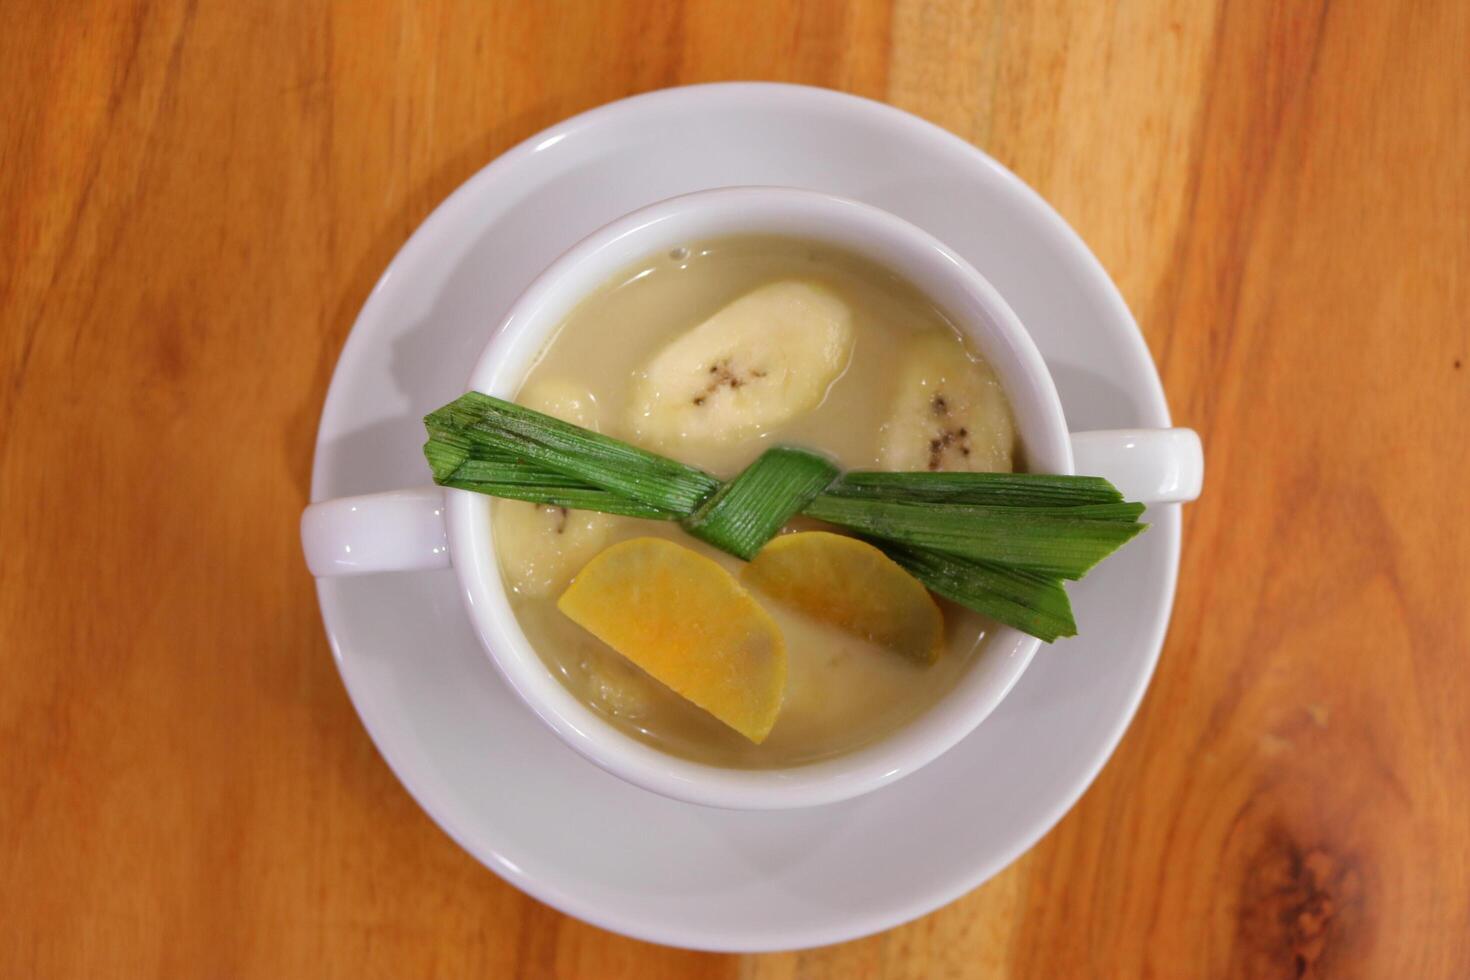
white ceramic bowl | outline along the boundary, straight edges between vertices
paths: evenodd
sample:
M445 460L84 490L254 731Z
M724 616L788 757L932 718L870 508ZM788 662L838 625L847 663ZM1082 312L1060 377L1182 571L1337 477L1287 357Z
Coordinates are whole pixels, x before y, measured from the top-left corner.
M866 793L909 774L944 753L984 720L1017 681L1039 646L1039 641L1006 626L995 629L970 668L940 702L898 731L865 748L828 760L784 769L736 770L705 765L666 754L619 731L588 708L557 681L527 640L511 609L495 558L488 498L470 492L427 489L314 503L303 516L303 539L309 566L317 576L454 565L478 639L519 697L568 744L605 770L654 792L690 802L737 809L780 809L830 803ZM1073 473L1073 444L1050 373L1020 321L984 277L933 237L889 213L857 202L811 191L768 187L737 187L698 192L644 207L598 230L561 256L526 289L494 334L467 381L469 388L510 399L553 332L582 298L636 260L702 239L748 233L787 235L834 245L891 269L918 287L964 331L997 372L1012 405L1021 444L1032 472ZM1196 496L1202 468L1197 438L1186 430L1127 430L1074 437L1133 498L1158 502Z

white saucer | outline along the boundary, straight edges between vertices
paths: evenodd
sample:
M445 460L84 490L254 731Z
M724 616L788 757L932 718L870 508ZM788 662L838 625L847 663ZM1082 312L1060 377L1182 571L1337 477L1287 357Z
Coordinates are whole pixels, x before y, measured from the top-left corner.
M474 638L448 571L318 581L319 598L331 643L349 694L379 750L413 796L454 839L503 878L552 906L610 930L661 943L711 950L760 951L827 944L883 930L944 905L980 884L1025 851L1072 806L1114 749L1147 686L1167 627L1178 564L1181 525L1176 507L1151 511L1152 529L1072 590L1081 636L1044 649L1000 708L957 748L915 775L855 801L797 812L726 812L677 803L629 786L583 760L542 726L505 686ZM327 395L314 466L312 500L425 484L420 416L458 394L488 331L535 273L582 236L624 212L677 193L730 184L778 184L814 188L870 202L924 227L965 256L1005 295L1048 358L1073 429L1169 426L1170 420L1155 368L1124 302L1084 244L1036 194L989 157L936 127L887 106L823 90L762 83L680 88L633 98L576 117L525 142L476 174L420 227L377 284L346 344Z

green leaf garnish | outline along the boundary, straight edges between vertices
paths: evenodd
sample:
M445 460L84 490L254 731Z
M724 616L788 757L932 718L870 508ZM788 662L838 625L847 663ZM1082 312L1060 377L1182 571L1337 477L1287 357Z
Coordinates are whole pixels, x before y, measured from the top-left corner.
M1059 579L991 563L974 561L954 556L879 540L871 540L886 554L936 594L1049 642L1058 638L1076 635L1077 630L1069 599Z
M733 480L726 483L682 524L688 533L729 553L748 561L797 514L809 505L838 475L840 470L828 459L805 450L791 447L775 447L765 452Z
M1036 513L1027 508L925 503L823 496L810 503L805 515L876 537L968 558L1029 569L1068 579L1080 579L1090 569L1144 528L1133 520L1099 520L1054 512Z
M1111 483L1100 477L1018 473L848 471L830 488L830 492L840 496L884 499L910 503L925 502L1012 506L1071 506L1122 502L1123 497Z
M492 396L471 392L425 417L429 438L423 450L437 484L487 495L656 520L679 520L690 534L747 561L797 513L859 532L937 594L1048 642L1077 632L1063 579L1077 579L1147 526L1137 523L1144 505L1126 501L1112 484L1099 477L1036 474L840 472L827 458L792 446L769 449L734 480L723 483L704 471Z
M678 516L687 515L721 486L719 481L703 471L504 400L471 391L428 416L425 421L432 437L437 428L484 448L531 463Z

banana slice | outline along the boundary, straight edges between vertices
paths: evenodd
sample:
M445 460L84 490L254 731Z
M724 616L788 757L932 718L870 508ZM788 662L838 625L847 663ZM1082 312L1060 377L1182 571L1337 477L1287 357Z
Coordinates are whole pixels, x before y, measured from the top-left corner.
M664 347L639 375L633 392L631 426L642 441L665 446L686 442L711 443L768 429L817 406L847 365L853 344L852 313L843 300L831 290L808 281L786 280L765 285L739 298Z
M930 332L912 342L900 370L892 412L880 435L880 465L894 471L930 470L1011 472L1015 442L1014 426L1007 399L992 369L985 361L970 356L958 336Z
M618 519L610 515L514 500L496 500L492 509L492 526L497 555L508 585L522 596L541 597L559 593L579 568L601 550ZM598 429L598 407L588 391L566 381L549 379L523 390L517 398L518 403L588 429Z

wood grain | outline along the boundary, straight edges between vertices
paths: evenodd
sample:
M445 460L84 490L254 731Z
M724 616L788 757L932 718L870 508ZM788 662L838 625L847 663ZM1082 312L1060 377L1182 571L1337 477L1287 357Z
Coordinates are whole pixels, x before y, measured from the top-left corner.
M1470 352L1470 6L1452 0L1074 4L963 0L577 3L8 2L0 38L0 847L0 976L201 976L914 977L1466 977L1470 964ZM984 146L1052 200L1097 251L1140 319L1179 420L1202 431L1211 461L1205 498L1187 510L1184 567L1173 627L1154 685L1121 749L1079 806L1031 853L977 892L914 924L837 948L761 957L706 956L635 943L565 918L501 883L444 837L396 784L353 715L331 663L296 539L317 415L338 349L374 278L419 220L459 182L506 147L573 112L641 90L732 77L780 79L843 88L909 108Z

